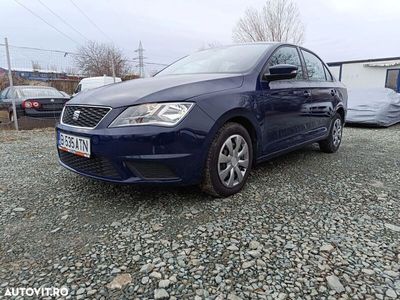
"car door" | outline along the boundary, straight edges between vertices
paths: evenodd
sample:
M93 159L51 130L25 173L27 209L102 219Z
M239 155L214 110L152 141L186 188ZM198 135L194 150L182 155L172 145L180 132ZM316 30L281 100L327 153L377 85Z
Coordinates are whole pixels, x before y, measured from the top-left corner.
M263 155L265 156L296 146L304 141L304 134L307 130L308 116L302 114L303 105L307 102L310 95L306 85L307 84L298 48L294 46L288 46L284 45L277 49L271 56L267 62L262 74L268 74L270 67L281 64L288 64L298 66L298 73L295 79L285 80L280 80L268 82L261 76L261 90L260 109L263 116L264 123L262 127L263 133Z
M6 95L8 92L10 88L8 87L1 92L0 97L0 123L8 123L9 119L9 104L6 100Z
M322 61L316 55L309 51L301 48L301 53L304 60L308 81L308 87L311 93L310 101L304 106L304 113L308 115L309 119L309 125L310 129L307 134L307 139L312 140L325 135L329 129L331 118L334 112L335 103L337 96L337 92L333 78L328 69Z

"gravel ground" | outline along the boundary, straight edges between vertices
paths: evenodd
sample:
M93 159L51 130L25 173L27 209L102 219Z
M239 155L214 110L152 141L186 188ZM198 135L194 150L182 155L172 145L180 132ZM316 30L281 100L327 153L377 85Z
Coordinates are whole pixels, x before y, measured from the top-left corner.
M341 151L332 155L320 153L315 145L263 164L253 171L246 188L240 193L226 199L213 199L201 193L195 188L141 188L133 186L116 186L87 179L65 170L57 164L53 130L13 132L0 131L1 158L0 174L0 299L10 287L66 286L71 299L130 299L135 298L208 299L337 299L393 299L400 297L400 125L387 129L346 128Z

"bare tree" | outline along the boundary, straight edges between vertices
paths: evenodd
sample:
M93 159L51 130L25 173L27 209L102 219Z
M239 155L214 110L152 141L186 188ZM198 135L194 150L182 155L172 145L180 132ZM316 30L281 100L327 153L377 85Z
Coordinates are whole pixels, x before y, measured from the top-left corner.
M31 61L32 65L32 70L34 71L38 71L42 68L41 67L38 61L33 61L33 60Z
M200 51L208 49L221 47L223 45L218 41L211 41L213 42L203 43L203 44L198 50Z
M238 22L233 31L233 40L236 42L254 42L265 41L288 42L296 44L302 44L304 41L304 25L301 20L300 12L296 4L291 0L267 0L262 10L259 10L252 8L247 9L244 16Z
M78 49L78 53L75 57L75 62L81 71L91 76L98 76L107 75L111 76L113 73L112 68L112 64L114 60L115 72L116 76L120 77L128 74L130 70L129 65L121 49L117 48L114 46L108 44L98 43L94 41L89 41L87 45Z

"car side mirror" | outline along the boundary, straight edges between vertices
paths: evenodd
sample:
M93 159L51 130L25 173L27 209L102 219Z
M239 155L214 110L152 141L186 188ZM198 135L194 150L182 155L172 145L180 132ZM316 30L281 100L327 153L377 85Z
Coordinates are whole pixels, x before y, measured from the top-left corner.
M294 65L286 64L281 64L269 67L269 72L268 72L263 75L263 79L267 81L286 80L290 79L294 79L297 75L298 67Z

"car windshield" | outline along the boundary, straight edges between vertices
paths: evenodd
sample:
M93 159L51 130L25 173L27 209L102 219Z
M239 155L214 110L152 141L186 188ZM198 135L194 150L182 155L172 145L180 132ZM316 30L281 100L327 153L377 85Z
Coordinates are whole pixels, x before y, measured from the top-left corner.
M58 90L50 88L44 88L22 87L24 88L19 88L18 90L22 97L28 97L26 98L37 97L50 97L54 98L59 97L64 97Z
M271 45L269 44L247 44L245 45L239 45L214 48L205 50L192 54L181 59L167 67L155 76L204 73L244 73L252 68Z

